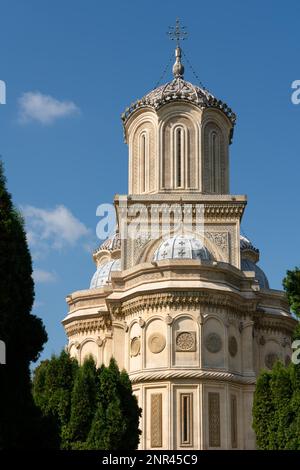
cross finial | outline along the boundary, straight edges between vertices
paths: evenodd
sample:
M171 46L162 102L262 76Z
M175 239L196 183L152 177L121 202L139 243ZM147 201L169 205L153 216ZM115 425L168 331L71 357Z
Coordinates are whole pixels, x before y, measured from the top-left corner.
M171 40L176 40L176 44L178 48L180 44L180 40L184 40L187 39L187 35L186 28L185 26L182 26L181 27L179 18L177 18L176 21L176 25L173 27L169 27L169 32L167 33L169 36Z
M177 18L175 27L169 27L169 31L168 34L171 40L176 40L176 46L175 55L176 61L173 67L173 74L176 80L177 79L182 79L183 77L184 71L184 67L182 63L181 62L181 55L180 40L185 40L187 37L187 32L185 31L185 27L180 25L180 20L178 19Z

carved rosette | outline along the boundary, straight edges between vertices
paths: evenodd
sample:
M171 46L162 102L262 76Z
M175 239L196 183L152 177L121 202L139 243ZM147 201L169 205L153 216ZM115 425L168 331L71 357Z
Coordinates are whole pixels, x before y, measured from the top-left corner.
M195 351L196 349L196 337L195 332L177 332L176 337L176 351L186 352Z

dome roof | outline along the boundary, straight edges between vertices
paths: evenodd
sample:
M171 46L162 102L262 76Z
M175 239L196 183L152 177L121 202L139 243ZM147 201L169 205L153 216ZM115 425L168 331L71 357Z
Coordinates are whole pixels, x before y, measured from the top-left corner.
M119 232L115 231L114 233L105 240L104 241L96 250L95 252L101 251L104 250L113 251L119 249L121 249L121 241L120 237Z
M217 108L223 111L231 121L232 125L234 125L236 120L236 115L227 105L213 96L209 91L204 88L201 88L185 80L181 76L173 78L173 80L153 90L144 96L142 99L138 100L125 110L125 111L122 115L123 122L125 123L132 113L136 110L145 107L151 107L157 110L162 106L173 101L183 101L192 103L201 108L205 108L210 107Z
M260 287L264 289L269 289L269 283L267 278L265 274L262 269L251 260L242 258L241 261L241 269L244 271L254 271L255 273L255 278L258 282Z
M165 259L189 259L208 260L212 259L210 252L203 245L201 241L192 236L184 235L177 235L162 242L155 252L153 258L154 261L157 261Z
M121 269L121 260L119 259L115 259L103 264L98 267L92 278L90 285L90 289L94 289L97 288L102 287L109 284L111 280L111 273L115 271L120 271Z

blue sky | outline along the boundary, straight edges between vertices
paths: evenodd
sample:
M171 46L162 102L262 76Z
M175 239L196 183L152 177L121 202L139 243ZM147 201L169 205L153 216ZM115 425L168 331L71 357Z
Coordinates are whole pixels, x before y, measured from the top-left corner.
M67 313L65 298L68 293L88 286L95 268L90 253L98 243L95 232L97 222L96 207L102 203L111 202L115 193L127 194L127 148L124 143L120 115L129 104L152 89L158 81L173 53L174 43L168 40L166 32L178 15L189 30L189 40L183 43L184 50L201 80L210 91L230 105L238 116L231 152L231 193L248 195L248 204L242 224L243 231L261 250L261 265L267 273L272 287L280 288L285 271L299 263L299 241L300 107L291 103L291 83L300 78L299 46L300 42L299 22L300 2L217 0L212 2L165 0L140 1L52 0L2 0L0 7L0 79L7 83L7 105L0 105L0 153L4 161L9 188L17 205L23 208L27 221L36 273L36 301L34 310L45 322L49 337L42 358L61 350L67 340L60 322ZM186 63L185 79L196 82ZM170 67L164 80L172 78Z

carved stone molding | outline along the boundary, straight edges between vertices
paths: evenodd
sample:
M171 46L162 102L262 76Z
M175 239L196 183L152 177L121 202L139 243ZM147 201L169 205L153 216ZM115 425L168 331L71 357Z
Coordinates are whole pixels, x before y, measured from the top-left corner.
M200 306L212 306L220 308L227 308L238 314L244 315L247 313L253 313L256 309L257 300L255 298L251 299L246 299L227 293L208 292L204 291L178 291L158 293L153 294L139 295L129 300L125 300L123 303L119 302L118 303L112 302L110 306L113 315L119 318L126 315L139 313L143 310L153 311L164 310L171 308L175 310L183 309L187 310L194 309L199 309Z
M221 371L203 370L190 370L192 369L184 370L174 370L161 371L153 372L154 371L134 372L128 374L132 383L149 382L162 380L160 381L175 379L189 379L218 380L226 381L234 383L249 384L255 384L256 382L255 376L241 376L240 374L236 374L228 372Z
M102 315L102 317L95 319L96 318L91 319L75 320L64 324L65 331L69 338L70 337L79 333L84 333L93 332L101 330L109 330L111 327L111 320L107 315L104 319Z
M205 232L206 237L214 244L223 252L227 253L228 251L228 232Z

